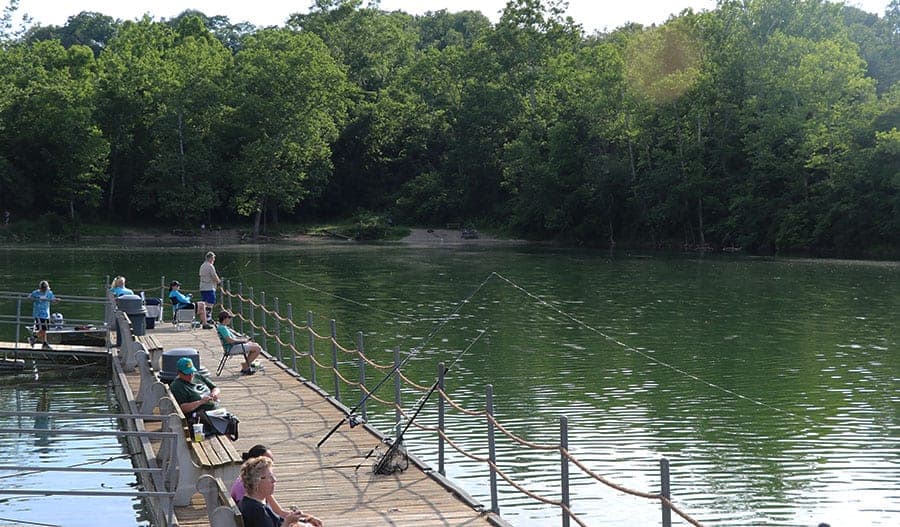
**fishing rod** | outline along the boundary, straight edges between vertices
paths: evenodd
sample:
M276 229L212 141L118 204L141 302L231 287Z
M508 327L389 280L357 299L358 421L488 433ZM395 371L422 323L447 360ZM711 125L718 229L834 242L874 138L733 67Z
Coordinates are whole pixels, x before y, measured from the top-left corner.
M440 383L441 378L438 378L422 398L415 411L395 440L391 442L389 448L373 467L373 472L377 474L390 474L396 471L398 468L387 469L386 466L393 458L402 445L403 438L408 430ZM454 360L443 372L444 377L455 365L478 341L485 334L485 330L482 329L474 340L461 352L457 356ZM373 454L378 447L376 445L369 453L359 465L357 465L356 470Z
M351 409L348 415L343 417L316 445L317 449L329 439L344 423L349 421L351 428L366 423L363 419L355 414L362 406L386 381L406 364L410 360L422 350L427 342L444 327L451 318L459 312L463 305L467 304L494 275L496 273L492 273L483 281L466 297L457 303L453 310L439 322L425 338L420 345L412 349L408 355L401 361L394 366L372 389L365 394L353 409Z

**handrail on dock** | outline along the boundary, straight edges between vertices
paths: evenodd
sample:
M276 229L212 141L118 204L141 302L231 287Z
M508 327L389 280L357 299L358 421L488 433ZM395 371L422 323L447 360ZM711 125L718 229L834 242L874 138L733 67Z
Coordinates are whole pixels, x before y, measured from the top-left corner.
M37 496L65 496L106 497L115 496L149 498L158 499L168 526L175 523L174 497L175 493L174 489L167 489L163 482L171 479L171 471L175 470L175 464L171 456L175 449L175 444L182 436L175 431L117 430L97 430L83 429L0 427L0 434L17 435L25 434L85 436L90 437L118 437L123 438L152 439L170 443L169 459L164 459L159 466L110 468L70 466L34 466L0 465L0 471L10 471L16 473L56 472L79 473L119 473L146 474L156 482L156 488L165 490L106 490L40 489L0 488L0 495ZM158 415L116 414L57 412L14 412L0 411L0 417L19 416L54 418L104 418L135 421L140 420L161 420L167 417Z
M418 429L436 434L438 450L438 474L445 476L445 444L464 456L487 466L490 478L491 510L499 515L498 478L502 478L510 487L536 501L561 508L561 526L569 527L571 520L583 527L588 525L573 512L569 498L570 464L579 469L582 475L621 492L661 503L663 527L671 527L671 512L675 513L691 525L702 527L700 523L674 504L670 496L669 460L660 458L660 491L646 492L625 487L595 472L568 450L568 419L560 416L560 439L558 444L536 444L518 436L505 427L495 418L493 410L493 386L486 386L486 406L484 410L469 410L457 403L443 390L445 369L442 362L438 367L437 427L412 422ZM423 393L430 390L430 386L421 385L408 378L400 369L401 363L399 348L394 349L394 364L379 364L364 353L363 332L357 332L356 347L345 347L337 340L336 320L330 319L328 335L315 331L313 312L307 311L306 322L298 323L294 320L292 304L286 304L286 315L281 315L278 297L272 298L272 308L268 307L265 292L256 295L251 286L245 294L243 284L237 283L237 292L232 290L229 279L222 286L223 302L234 315L242 333L249 327L255 337L261 337L263 348L268 349L269 340L274 344L274 356L297 376L304 359L308 362L309 381L324 391L319 381L320 373L331 374L331 395L341 407L341 385L360 391L361 401L358 406L361 416L348 416L351 426L368 421L368 409L364 401L371 399L394 409L396 436L401 438L401 421L412 417L404 410L401 399L402 388ZM558 453L560 461L560 499L549 498L528 489L500 468L496 454L496 431L520 446L535 450ZM464 449L448 435L445 426L447 406L463 415L486 420L488 457L481 456ZM366 366L395 376L394 401L378 397L366 387ZM316 344L321 341L330 344L330 357L317 355ZM358 380L347 379L346 370L355 366ZM298 342L305 332L308 344L305 350L299 349ZM274 329L267 326L267 320L273 321ZM341 354L350 358L341 361Z

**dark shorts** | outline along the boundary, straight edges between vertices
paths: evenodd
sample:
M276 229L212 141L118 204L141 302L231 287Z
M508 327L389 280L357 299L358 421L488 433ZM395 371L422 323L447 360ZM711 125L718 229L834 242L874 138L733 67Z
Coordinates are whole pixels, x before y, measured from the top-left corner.
M43 330L44 331L48 330L50 326L49 319L39 318L34 318L34 327L35 331L39 331Z
M202 300L208 304L212 307L216 302L216 294L215 290L203 290L205 291L200 291Z

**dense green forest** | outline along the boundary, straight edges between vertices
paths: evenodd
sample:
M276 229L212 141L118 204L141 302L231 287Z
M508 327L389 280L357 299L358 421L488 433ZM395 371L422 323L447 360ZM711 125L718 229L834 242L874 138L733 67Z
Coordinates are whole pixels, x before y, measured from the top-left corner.
M435 12L420 16L363 6L361 0L315 0L309 12L292 16L282 27L261 28L190 10L171 20L119 21L99 13L81 12L62 26L14 26L15 0L8 2L0 29L0 207L17 219L51 218L64 225L113 222L137 225L244 225L257 230L283 222L312 222L367 214L404 224L437 225L455 221L500 229L518 236L583 244L705 248L741 247L748 251L891 256L900 253L900 0L892 0L884 17L821 0L721 0L711 12L684 11L658 26L631 25L590 35L565 14L566 3L558 0L510 0L496 25L479 12Z

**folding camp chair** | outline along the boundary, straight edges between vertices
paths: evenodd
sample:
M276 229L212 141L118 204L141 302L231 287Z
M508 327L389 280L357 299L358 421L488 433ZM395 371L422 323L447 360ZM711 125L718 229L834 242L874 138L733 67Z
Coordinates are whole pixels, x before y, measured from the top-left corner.
M244 344L229 344L223 341L222 343L223 349L223 354L217 368L216 375L220 376L228 359L233 355L239 354L243 356L245 362L247 362L248 358L245 346ZM240 348L240 353L232 353L231 350L236 348L238 345Z
M187 324L190 329L194 328L195 315L194 310L189 308L181 309L177 309L178 302L174 298L170 298L172 304L173 314L173 323L177 332L182 324Z

